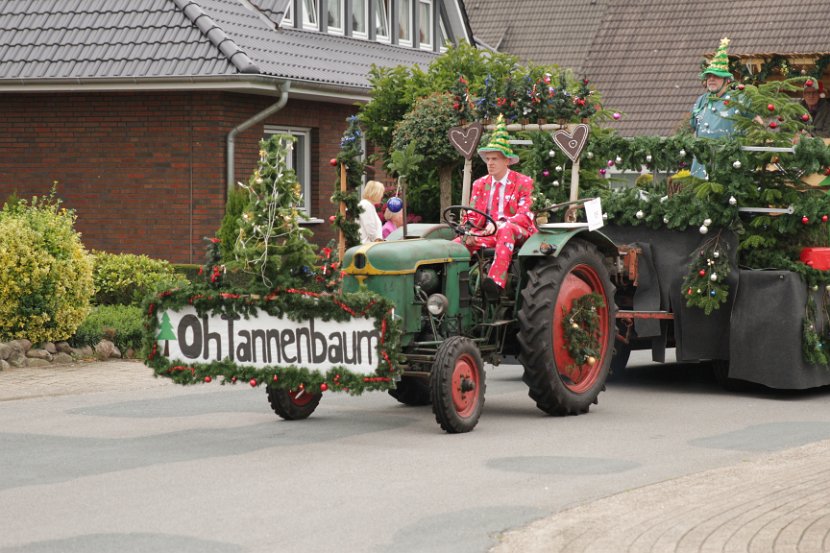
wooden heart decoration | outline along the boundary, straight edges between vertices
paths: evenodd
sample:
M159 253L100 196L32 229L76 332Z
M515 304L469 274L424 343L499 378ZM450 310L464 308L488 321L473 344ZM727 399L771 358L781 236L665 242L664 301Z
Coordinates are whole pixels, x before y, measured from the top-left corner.
M589 132L589 126L585 124L579 124L574 128L573 133L563 130L556 131L553 135L554 141L558 146L572 162L576 161L580 155L582 150L586 144Z
M448 134L449 139L454 148L466 159L471 160L480 141L483 133L483 125L477 121L464 127L453 127L449 129Z

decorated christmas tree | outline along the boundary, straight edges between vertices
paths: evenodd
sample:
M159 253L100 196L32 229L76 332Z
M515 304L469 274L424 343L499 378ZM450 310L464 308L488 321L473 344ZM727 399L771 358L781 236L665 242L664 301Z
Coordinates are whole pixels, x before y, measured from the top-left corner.
M248 202L240 217L238 234L234 246L235 259L243 271L254 275L256 284L268 289L301 286L308 282L315 260L314 246L307 239L312 232L300 225L305 216L300 207L302 201L301 190L294 171L287 166L295 138L287 135L274 135L270 139L262 141L258 165L244 188L248 194Z
M340 151L337 157L331 161L336 167L338 178L335 185L335 191L332 197L332 202L337 206L341 201L345 206L345 214L339 213L333 217L331 221L338 230L344 234L346 248L360 244L359 231L359 225L356 220L358 216L359 202L358 191L362 183L362 179L365 169L365 165L362 159L363 152L361 144L362 131L360 130L358 118L354 115L347 119L348 126L340 142ZM341 174L344 166L346 171L346 190L340 190Z

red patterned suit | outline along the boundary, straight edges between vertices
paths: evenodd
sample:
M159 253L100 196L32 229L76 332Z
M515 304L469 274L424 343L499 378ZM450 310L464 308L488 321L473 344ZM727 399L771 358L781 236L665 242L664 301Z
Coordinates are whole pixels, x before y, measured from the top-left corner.
M488 212L493 180L492 175L487 175L475 181L472 186L470 201L471 206L490 215L498 223L496 234L489 236L474 236L474 244L466 244L470 251L474 252L483 247L495 247L495 257L487 275L500 286L504 287L514 248L520 246L526 239L537 231L533 221L534 216L530 210L532 199L533 181L530 177L508 169L506 184L493 195L491 208ZM487 221L478 214L470 212L462 222L469 220L477 227L483 229ZM498 195L502 195L501 202Z

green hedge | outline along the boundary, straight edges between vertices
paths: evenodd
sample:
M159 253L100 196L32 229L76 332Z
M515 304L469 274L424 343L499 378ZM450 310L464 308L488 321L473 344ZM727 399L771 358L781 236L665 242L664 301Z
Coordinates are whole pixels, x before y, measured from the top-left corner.
M187 284L187 279L176 272L170 262L150 258L146 255L114 254L103 252L94 252L94 290L93 303L97 305L140 305L145 296L160 288L171 288Z
M93 308L69 342L74 347L89 346L93 347L103 339L111 340L123 354L129 347L137 351L140 349L144 330L143 325L143 311L140 307L125 305L101 305Z

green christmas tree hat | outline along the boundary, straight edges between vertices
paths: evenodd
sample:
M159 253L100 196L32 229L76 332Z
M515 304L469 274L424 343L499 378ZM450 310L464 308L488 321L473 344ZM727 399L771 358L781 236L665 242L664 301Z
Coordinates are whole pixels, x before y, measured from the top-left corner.
M713 75L719 77L732 79L732 75L729 70L729 61L727 53L727 48L730 41L725 37L721 39L721 40L718 48L708 67L700 74L701 79L706 79L706 75Z
M519 157L512 150L509 143L509 135L506 129L506 125L501 113L496 121L495 129L490 136L488 144L478 149L479 154L484 161L485 152L498 152L504 155L508 160L508 166L519 162Z

